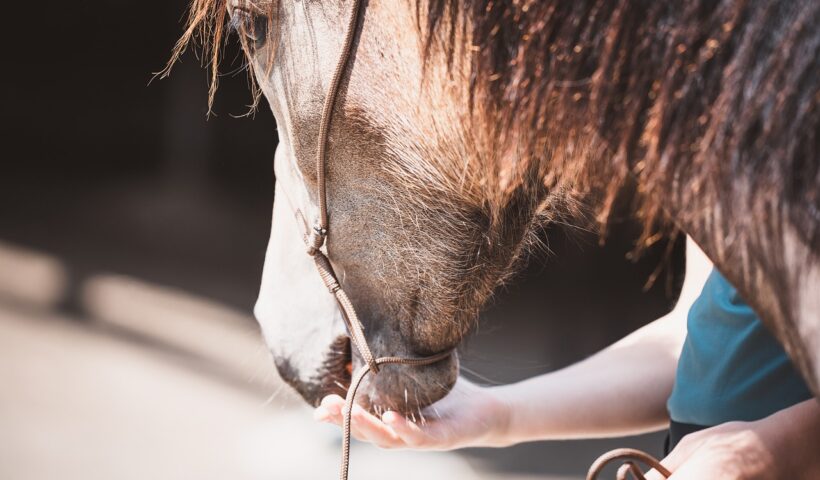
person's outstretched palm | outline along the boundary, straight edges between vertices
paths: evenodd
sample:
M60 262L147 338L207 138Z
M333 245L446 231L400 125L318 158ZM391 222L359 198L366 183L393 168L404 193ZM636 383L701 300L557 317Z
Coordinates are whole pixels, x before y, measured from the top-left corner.
M387 411L379 418L358 406L353 408L351 429L352 435L359 440L372 443L383 448L406 448L444 450L472 446L484 446L497 445L507 421L503 402L493 395L490 389L477 386L460 377L449 395L422 411L424 419L416 418L416 423L393 411ZM315 420L341 425L344 399L337 395L331 395L324 398L314 413Z

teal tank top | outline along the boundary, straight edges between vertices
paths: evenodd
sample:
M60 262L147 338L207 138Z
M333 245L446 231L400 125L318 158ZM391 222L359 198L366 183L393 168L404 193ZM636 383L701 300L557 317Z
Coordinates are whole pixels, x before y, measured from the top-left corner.
M702 292L689 311L687 322L688 331L679 361L673 391L667 404L672 421L703 426L712 426L729 421L750 421L757 420L812 397L809 389L781 346L763 325L750 306L745 303L736 290L717 270L713 269L705 284Z

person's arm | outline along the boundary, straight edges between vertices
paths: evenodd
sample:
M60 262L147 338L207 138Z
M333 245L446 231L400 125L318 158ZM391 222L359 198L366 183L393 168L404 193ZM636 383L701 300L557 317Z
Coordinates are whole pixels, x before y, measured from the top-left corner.
M359 408L354 409L352 426L355 437L388 448L404 447L446 449L474 446L502 446L532 440L623 435L659 428L667 422L666 401L671 391L678 358L685 335L686 312L702 288L711 266L707 258L692 242L688 240L686 277L679 301L671 313L631 334L613 345L583 361L561 370L506 386L482 388L460 379L450 395L428 408L425 423L418 425L393 412L386 412L380 419ZM325 398L315 413L317 420L341 424L342 399L336 395Z
M687 240L686 277L677 306L667 315L645 326L600 352L580 362L558 371L495 389L508 406L509 426L500 437L506 445L531 440L585 438L628 435L660 429L668 425L666 402L672 390L678 360L686 332L686 316L691 305L700 293L711 268L711 264L705 255L691 240Z

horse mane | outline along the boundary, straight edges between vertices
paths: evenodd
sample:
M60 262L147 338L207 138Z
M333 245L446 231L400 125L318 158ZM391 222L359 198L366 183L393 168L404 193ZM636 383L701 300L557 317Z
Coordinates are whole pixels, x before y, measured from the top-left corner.
M723 212L724 218L750 218L754 221L769 221L772 215L805 227L800 233L814 249L820 242L820 174L818 167L820 116L820 2L813 0L687 0L683 2L660 2L649 0L426 0L426 32L429 44L439 42L451 61L460 51L455 38L469 39L470 104L477 107L475 125L493 133L500 150L516 154L496 155L498 178L517 179L502 186L512 192L534 173L544 176L546 187L603 192L595 215L603 226L627 177L635 177L644 201L639 208L645 226L644 239L647 243L666 212L667 199L702 209L733 194L744 212ZM220 47L225 38L226 0L193 0L184 34L176 46L165 75L193 39L203 44L203 60L211 69L210 102L216 90ZM599 152L600 162L587 159L590 151ZM751 179L740 191L735 179Z
M670 3L647 0L592 0L569 2L558 0L429 0L428 30L451 32L438 38L452 38L456 28L469 28L472 45L471 99L487 115L480 121L488 130L498 125L498 144L520 149L523 144L529 155L506 155L504 168L517 172L532 171L531 163L545 163L536 172L568 172L569 178L555 178L605 193L596 216L604 225L626 177L634 176L645 199L639 209L645 225L644 240L649 241L671 198L694 209L717 205L731 195L740 211L723 213L732 232L734 220L768 224L773 216L800 226L805 242L817 251L820 220L820 173L818 167L820 120L820 3L813 0L690 0ZM554 154L567 148L568 138L601 139L605 150L600 161ZM699 222L703 212L677 212L677 220ZM751 184L738 186L741 179L750 179ZM464 26L451 19L466 19Z

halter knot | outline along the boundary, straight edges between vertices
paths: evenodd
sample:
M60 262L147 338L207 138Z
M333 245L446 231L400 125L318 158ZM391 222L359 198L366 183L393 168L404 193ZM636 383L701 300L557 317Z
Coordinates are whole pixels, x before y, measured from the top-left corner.
M319 226L314 226L310 232L306 239L307 247L307 251L308 255L313 256L320 252L321 247L324 245L327 234L327 229Z

